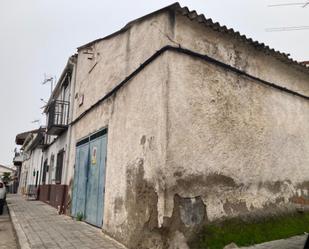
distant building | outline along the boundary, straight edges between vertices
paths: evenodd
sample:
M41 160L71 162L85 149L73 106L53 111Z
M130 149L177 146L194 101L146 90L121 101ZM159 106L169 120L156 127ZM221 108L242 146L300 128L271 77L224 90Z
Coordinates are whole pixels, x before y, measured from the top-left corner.
M85 221L102 229L130 248L178 248L180 243L186 243L204 224L247 215L259 217L269 215L277 210L284 212L307 206L309 202L309 175L307 171L309 160L309 69L303 64L292 60L288 56L240 34L177 4L173 4L129 23L122 29L106 37L98 39L78 48L77 54L70 58L46 107L47 125L42 131L42 136L30 135L25 139L22 149L26 156L22 164L21 187L30 188L34 185L38 189L40 199L75 217L82 217Z
M16 153L14 160L13 159L14 163L19 162L20 158L23 160L20 172L19 183L19 192L26 195L37 196L40 178L41 171L42 157L42 147L44 143L45 133L45 128L41 128L36 130L25 132L26 136L22 139L23 143L19 153ZM16 136L16 141L20 141L20 134Z
M4 173L10 173L12 176L14 173L15 171L16 170L11 167L5 166L4 165L0 165L0 178L2 177Z
M17 191L18 186L17 182L16 171L15 167L0 165L0 179L3 179L7 187L9 192L12 193L16 193ZM10 179L10 180L7 181L4 176L6 175L4 174L8 174Z
M307 67L309 67L309 61L305 61L301 63L303 64Z

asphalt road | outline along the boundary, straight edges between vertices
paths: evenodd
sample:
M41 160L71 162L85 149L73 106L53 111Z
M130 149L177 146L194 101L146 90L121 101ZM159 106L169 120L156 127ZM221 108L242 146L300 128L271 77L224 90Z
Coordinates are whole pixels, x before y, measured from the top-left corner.
M9 216L7 206L5 206L3 215L0 215L0 249L17 249L17 245L14 231L13 230L12 224Z

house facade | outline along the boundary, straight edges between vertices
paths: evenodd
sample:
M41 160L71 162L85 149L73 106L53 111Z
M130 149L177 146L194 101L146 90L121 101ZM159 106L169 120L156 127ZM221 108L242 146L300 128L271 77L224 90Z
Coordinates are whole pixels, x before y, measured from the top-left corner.
M22 154L22 159L23 159L21 168L20 172L19 187L19 193L31 196L38 196L38 189L40 184L42 161L43 156L42 149L42 140L44 137L44 127L39 129L23 133L27 136L23 139L21 148ZM16 138L17 138L22 134L18 134Z
M15 172L15 170L11 167L6 166L2 165L0 165L0 177L7 173L13 175Z
M131 248L166 248L185 244L206 223L241 216L269 215L275 210L283 212L304 208L309 203L307 166L309 161L307 135L309 99L309 72L307 67L283 54L206 18L177 4L165 8L131 22L118 32L80 47L74 59L70 92L68 122L66 130L58 134L55 142L44 149L43 163L53 165L60 150L64 149L62 177L60 185L66 185L67 191L64 207L69 215L81 218L91 224L102 228L105 232ZM43 183L52 185L54 177L50 165L48 175L45 169ZM54 135L47 127L47 134Z
M75 95L71 95L73 86L72 82L72 78L74 74L75 56L71 56L68 61L56 85L48 102L45 107L44 112L46 115L46 125L35 130L16 135L16 145L22 145L21 150L14 159L14 163L19 164L22 156L21 174L20 179L21 185L19 189L22 194L34 196L38 199L45 202L58 209L60 213L65 213L67 209L68 177L67 175L68 169L67 155L69 148L71 114L72 110L71 99Z
M43 150L42 173L39 199L50 204L60 210L58 211L65 214L67 207L68 200L67 202L68 187L69 183L67 174L68 170L68 152L70 148L69 142L71 135L71 128L70 124L72 115L72 111L73 105L71 104L74 98L74 70L76 61L75 56L71 56L68 61L52 94L46 106L44 111L47 117L46 121L47 125L45 131L45 141Z

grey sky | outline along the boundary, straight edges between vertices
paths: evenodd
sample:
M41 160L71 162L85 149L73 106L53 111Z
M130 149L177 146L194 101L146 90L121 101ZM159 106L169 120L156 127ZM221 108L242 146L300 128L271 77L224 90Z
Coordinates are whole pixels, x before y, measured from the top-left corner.
M144 1L139 0L125 1L83 0L0 0L0 112L1 116L0 133L1 137L0 148L0 164L11 164L13 155L15 134L37 127L39 126L30 122L36 119L43 119L40 108L43 104L39 98L49 99L50 87L41 85L45 73L59 77L68 57L75 52L77 47L97 38L107 35L119 29L131 20L170 4L175 1L162 0ZM309 41L309 30L286 32L265 32L266 28L289 26L309 26L309 7L303 8L297 6L270 8L266 6L270 4L293 2L300 2L291 0L184 0L179 3L188 7L227 26L235 29L248 36L265 43L281 51L289 53L297 60L309 60L309 49L307 49Z

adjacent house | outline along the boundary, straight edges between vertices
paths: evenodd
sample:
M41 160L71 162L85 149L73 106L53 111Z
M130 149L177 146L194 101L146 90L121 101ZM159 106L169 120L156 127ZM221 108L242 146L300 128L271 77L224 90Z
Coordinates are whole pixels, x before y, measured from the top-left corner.
M11 193L16 193L18 187L16 181L16 170L14 166L8 166L0 165L0 179L2 179L5 183L7 187L7 190Z
M20 188L19 189L19 185L21 178L22 167L23 163L26 159L26 154L23 153L23 150L18 150L16 147L14 153L13 163L16 168L16 187L19 191L19 193L24 192L25 190L25 186ZM23 145L27 137L30 133L37 133L38 131L38 129L34 130L33 130L21 133L16 135L15 141L16 145L21 146ZM21 179L24 180L26 179Z
M26 195L33 196L37 197L40 183L43 153L42 152L42 147L44 143L44 134L45 130L43 127L38 129L31 131L23 133L23 134L27 134L24 140L21 148L23 160L20 174L19 185L19 190L18 192ZM16 142L21 137L20 134L16 136Z
M47 117L47 126L45 130L45 142L43 150L42 169L42 174L39 199L50 204L58 209L62 213L66 212L67 206L67 197L69 181L68 174L69 169L68 168L69 162L68 151L70 150L71 128L70 124L71 122L72 113L74 94L74 84L71 83L74 81L74 68L76 57L70 57L56 86L46 106L44 111Z
M266 216L275 210L283 212L305 206L309 203L307 166L309 162L308 112L309 104L309 70L305 65L292 60L286 55L223 26L176 3L128 23L124 28L106 37L98 39L78 48L77 54L70 59L45 111L48 117L46 132L47 136L56 136L42 151L43 172L40 180L40 195L46 199L54 186L55 196L59 190L63 197L61 205L70 216L83 218L87 222L98 227L130 248L163 248L190 240L192 236L203 224L239 216ZM31 162L24 161L27 165L31 169Z
M4 166L5 165L0 165L0 177L4 175L2 174L8 173L13 175L15 171L12 167Z

